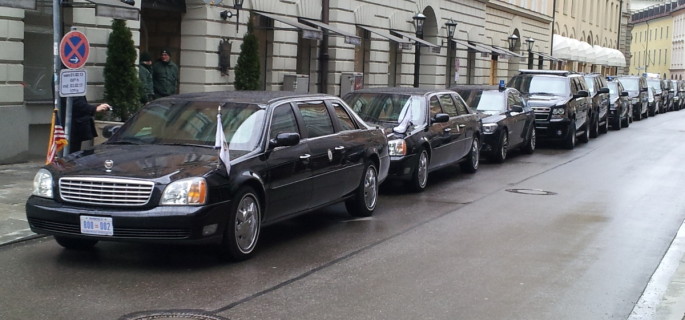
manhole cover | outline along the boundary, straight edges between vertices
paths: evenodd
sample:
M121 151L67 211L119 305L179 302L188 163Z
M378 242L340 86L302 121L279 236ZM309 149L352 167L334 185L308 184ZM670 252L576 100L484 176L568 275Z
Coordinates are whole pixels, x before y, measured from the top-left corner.
M506 189L507 192L522 194L529 195L556 195L557 193L549 191L547 191L539 189Z
M120 320L183 320L187 319L198 320L229 320L226 318L210 314L203 311L183 310L178 311L166 311L144 312L137 313L122 317Z

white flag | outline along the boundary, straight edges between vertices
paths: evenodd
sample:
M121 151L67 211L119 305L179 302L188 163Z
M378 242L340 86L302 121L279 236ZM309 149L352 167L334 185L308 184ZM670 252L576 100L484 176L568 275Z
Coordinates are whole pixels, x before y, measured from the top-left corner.
M403 107L398 120L398 126L394 127L393 131L397 133L406 133L407 129L411 125L411 121L413 117L413 97L410 97L407 101Z
M219 150L219 157L223 162L226 168L227 174L230 174L230 160L229 149L224 132L223 127L221 115L221 107L219 107L217 117L217 127L214 147Z

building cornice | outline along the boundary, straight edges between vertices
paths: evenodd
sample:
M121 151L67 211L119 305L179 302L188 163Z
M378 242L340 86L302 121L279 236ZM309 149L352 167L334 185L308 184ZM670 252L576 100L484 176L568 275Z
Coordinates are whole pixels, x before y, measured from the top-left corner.
M487 7L493 8L519 16L541 22L546 23L552 23L553 21L552 17L550 16L527 9L502 1L492 0L487 0Z

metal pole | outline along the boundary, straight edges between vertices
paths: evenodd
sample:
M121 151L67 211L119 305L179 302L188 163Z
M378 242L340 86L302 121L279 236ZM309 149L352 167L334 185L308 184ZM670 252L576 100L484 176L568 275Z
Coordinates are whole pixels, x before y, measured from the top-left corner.
M421 46L418 40L415 44L414 66L414 78L413 87L419 87L420 67L420 50Z
M552 26L550 44L550 56L553 56L554 48L553 38L555 30L555 26L554 28L556 16L557 0L553 0L553 5ZM554 66L554 60L550 59L550 69L552 70L556 69Z
M320 43L319 58L319 77L318 81L319 85L318 92L321 93L326 93L328 84L328 75L329 49L329 41L328 32L324 31L322 39ZM322 22L327 24L329 23L330 9L330 5L329 0L322 0L322 9L321 18Z
M58 110L58 114L61 115L61 106L59 94L59 75L61 68L61 62L59 56L59 45L62 37L61 22L61 0L53 0L52 8L53 18L53 93L54 105ZM67 154L67 145L63 150L63 154ZM69 130L65 132L68 140ZM64 129L68 130L68 126Z
M533 69L533 67L534 59L532 50L529 47L528 54L528 69Z

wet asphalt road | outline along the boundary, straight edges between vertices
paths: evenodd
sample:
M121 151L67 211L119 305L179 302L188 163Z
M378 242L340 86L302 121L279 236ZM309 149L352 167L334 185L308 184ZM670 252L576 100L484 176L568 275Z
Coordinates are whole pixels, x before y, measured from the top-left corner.
M631 124L629 128L603 135L571 151L545 147L530 155L513 154L502 166L485 162L474 176L452 168L430 175L428 190L420 194L407 193L394 186L385 186L375 215L369 219L351 219L340 204L266 229L254 259L239 263L224 263L215 258L211 248L107 243L99 243L92 252L63 251L50 237L0 247L0 319L153 319L232 319L627 319L685 217L683 190L685 149L685 111L669 113ZM547 195L513 193L507 189L533 189L551 192Z

